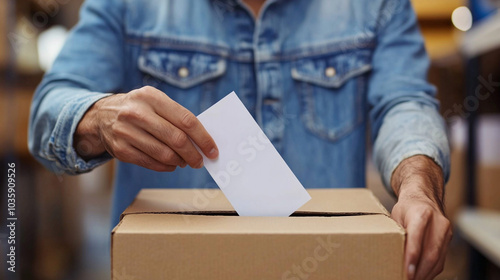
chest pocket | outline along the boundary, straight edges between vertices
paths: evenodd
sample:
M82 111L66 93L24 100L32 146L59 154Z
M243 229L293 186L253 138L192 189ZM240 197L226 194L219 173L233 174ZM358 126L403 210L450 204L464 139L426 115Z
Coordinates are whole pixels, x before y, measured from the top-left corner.
M371 50L357 49L333 54L309 58L298 59L292 63L291 75L295 81L301 104L301 119L308 130L319 137L331 141L335 141L350 133L353 129L363 121L364 115L364 95L366 88L366 74L371 68Z
M139 69L142 73L142 86L147 85L152 86L164 92L171 98L197 115L217 101L217 89L220 83L222 77L226 71L226 60L224 56L220 55L216 52L211 53L200 51L196 48L200 44L192 43L183 45L186 50L182 50L160 43L156 44L149 42L143 48L138 58L137 64Z
M138 66L141 71L165 82L172 86L182 89L187 89L223 75L226 69L226 61L219 56L192 51L187 51L171 50L159 48L145 50L138 59Z

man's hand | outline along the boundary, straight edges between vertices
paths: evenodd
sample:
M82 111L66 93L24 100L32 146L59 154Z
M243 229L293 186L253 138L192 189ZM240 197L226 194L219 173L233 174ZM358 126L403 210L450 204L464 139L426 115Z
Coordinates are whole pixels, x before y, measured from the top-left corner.
M177 166L184 167L188 165L194 168L201 168L203 164L202 157L193 144L190 139L195 143L207 157L212 159L218 157L218 150L214 141L196 117L188 110L171 99L164 93L152 87L147 86L125 94L115 94L98 101L88 110L80 122L74 136L74 146L78 154L85 159L90 159L107 151L113 156L122 161L136 164L157 171L174 171Z
M444 182L441 168L433 160L425 156L414 156L403 161L395 170L391 179L391 186L398 197L398 201L392 211L391 217L403 226L407 232L405 255L405 266L409 280L418 279L434 279L443 269L448 245L452 236L451 224L444 215L443 202L444 193L443 186Z

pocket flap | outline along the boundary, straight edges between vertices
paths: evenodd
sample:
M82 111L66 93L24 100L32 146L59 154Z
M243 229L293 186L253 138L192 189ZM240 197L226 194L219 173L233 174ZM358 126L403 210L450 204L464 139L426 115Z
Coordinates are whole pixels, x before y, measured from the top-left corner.
M161 49L146 49L140 56L138 60L138 66L140 70L175 86L183 89L192 87L208 80L221 76L226 71L226 61L222 57L214 55L197 52Z
M300 81L312 83L321 86L329 88L337 88L342 86L348 79L352 77L368 71L371 69L370 59L370 50L353 50L355 51L344 52L335 54L331 54L327 56L320 56L312 58L305 58L294 61L292 65L291 75L295 79Z

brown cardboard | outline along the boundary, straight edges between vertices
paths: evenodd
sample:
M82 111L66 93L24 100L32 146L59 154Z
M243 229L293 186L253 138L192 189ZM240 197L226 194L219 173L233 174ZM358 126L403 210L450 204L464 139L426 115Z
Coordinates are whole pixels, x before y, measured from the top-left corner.
M290 217L238 217L220 190L143 189L134 201L122 214L121 221L112 232L112 279L287 279L291 280L312 279L403 279L404 230L394 221L388 217L388 213L368 189L308 189L312 199Z

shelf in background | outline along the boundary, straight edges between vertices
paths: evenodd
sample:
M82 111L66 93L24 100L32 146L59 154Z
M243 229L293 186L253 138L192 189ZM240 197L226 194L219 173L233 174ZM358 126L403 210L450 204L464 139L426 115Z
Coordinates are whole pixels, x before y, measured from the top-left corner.
M488 258L491 262L500 267L500 212L468 208L458 214L457 224L464 238L468 242Z

